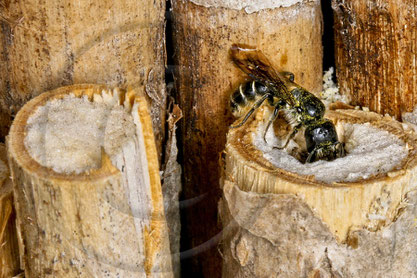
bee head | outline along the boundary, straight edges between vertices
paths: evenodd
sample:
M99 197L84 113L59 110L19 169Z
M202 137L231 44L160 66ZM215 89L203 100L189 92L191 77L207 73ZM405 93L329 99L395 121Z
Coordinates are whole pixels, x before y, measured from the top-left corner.
M309 155L306 162L313 162L321 159L330 161L340 157L344 156L345 153L343 143L339 142L335 127L333 123L329 120L325 119L317 124L310 125L306 127L305 133L305 137L307 149Z

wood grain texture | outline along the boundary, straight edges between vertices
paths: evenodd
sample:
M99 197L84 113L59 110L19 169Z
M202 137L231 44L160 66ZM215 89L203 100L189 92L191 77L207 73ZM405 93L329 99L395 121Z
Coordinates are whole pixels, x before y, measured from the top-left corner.
M188 226L182 250L197 248L192 251L191 273L205 277L220 277L220 256L214 238L220 231L217 212L217 203L219 196L219 156L225 145L227 129L232 120L229 104L230 94L248 77L238 69L229 58L229 49L233 43L244 43L258 48L267 56L278 70L294 71L296 82L314 92L320 91L322 83L321 11L319 1L305 1L287 8L264 9L250 14L242 10L197 5L187 0L174 0L173 4L175 62L177 66L175 74L177 97L184 116L180 128L185 183L183 189L185 199L202 198L200 202L185 210L185 220Z
M417 273L416 261L417 255L413 251L417 246L417 228L413 224L417 207L417 182L416 178L417 166L417 137L413 131L390 117L383 117L375 113L352 110L329 111L327 115L335 123L368 123L377 128L386 130L404 141L408 147L408 156L401 164L398 169L354 182L326 184L317 181L311 176L304 176L274 167L253 144L252 133L256 132L258 125L264 122L264 115L261 110L249 126L229 131L225 153L225 169L223 177L223 187L224 197L220 205L224 229L223 254L224 254L223 277L398 277L411 277ZM382 217L376 218L369 217L374 214Z
M95 83L124 88L131 86L140 91L145 91L151 104L151 112L159 154L164 134L166 96L164 73L165 53L164 26L165 0L133 0L123 1L123 4L110 0L64 1L46 0L40 1L7 1L0 4L0 13L8 21L2 21L3 40L8 41L5 46L7 62L7 72L1 77L6 79L8 86L2 89L0 97L12 116L30 99L45 91L65 85L84 83Z
M7 97L6 93L8 85L7 70L7 51L6 46L8 42L6 41L8 30L7 26L6 19L1 17L1 12L0 15L0 93L3 97L0 97L0 138L4 138L8 132L11 122L10 117L11 119L10 110L6 101Z
M138 97L135 91L130 90L123 94L103 86L91 85L73 85L45 93L30 101L20 110L14 121L7 139L9 161L14 184L21 263L27 277L104 277L108 275L116 277L173 277L167 226L165 218L157 154L148 107L144 97ZM124 145L116 157L109 158L106 153L102 153L101 167L78 174L70 174L58 173L37 163L29 154L24 145L25 129L28 119L37 108L52 99L62 98L72 92L76 97L86 96L91 100L104 96L108 99L117 98L131 112L136 128L136 134L130 142Z
M7 164L6 148L4 144L0 144L0 278L8 278L16 275L20 273L19 254L19 250L17 241L16 220L16 213L13 204L13 188Z
M350 96L353 105L359 105L368 107L373 111L383 114L388 113L400 120L402 113L412 111L417 102L416 94L417 90L417 26L416 22L417 16L416 1L412 0L377 1L365 0L333 0L332 5L335 12L335 44L337 75L341 93Z

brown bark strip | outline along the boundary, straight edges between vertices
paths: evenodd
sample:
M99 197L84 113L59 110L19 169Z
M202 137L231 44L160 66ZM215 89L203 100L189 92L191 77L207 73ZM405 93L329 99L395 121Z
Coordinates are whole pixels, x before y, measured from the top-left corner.
M0 144L0 278L8 278L20 273L19 254L19 250L17 241L16 220L16 213L13 207L13 190L12 183L9 177L10 175L7 164L6 150L4 144Z
M179 202L179 195L182 186L181 181L181 165L178 163L177 158L178 152L176 135L177 123L182 117L182 112L178 106L171 100L169 106L169 114L167 122L168 123L167 140L165 148L165 163L162 168L163 169L162 184L162 191L164 198L164 206L169 232L171 253L174 276L176 278L180 278L180 244L181 228Z
M5 137L9 129L11 123L10 116L10 109L7 103L8 96L6 92L9 85L8 81L7 66L7 49L6 47L7 43L7 39L9 36L9 26L6 21L7 20L0 17L0 94L2 94L2 97L0 97L0 138Z

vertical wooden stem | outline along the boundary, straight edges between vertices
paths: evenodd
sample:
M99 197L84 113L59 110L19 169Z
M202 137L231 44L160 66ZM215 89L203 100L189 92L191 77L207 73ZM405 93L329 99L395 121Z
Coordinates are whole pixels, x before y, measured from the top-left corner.
M416 62L417 56L417 15L416 2L411 0L378 1L366 0L333 0L332 5L335 12L335 32L337 76L341 92L349 96L354 105L367 106L372 110L383 114L387 113L400 119L402 113L411 111L417 103L417 66Z
M165 0L130 0L119 3L111 0L63 1L46 0L42 1L3 1L0 7L3 40L9 42L4 45L7 64L7 70L4 76L0 65L0 72L7 83L6 87L0 87L0 98L13 116L25 102L43 92L60 86L81 83L96 83L125 88L129 86L136 88L139 92L145 91L151 103L151 112L158 150L161 155L161 145L164 135L166 96L164 74L165 49L164 44L164 26Z
M293 71L297 82L313 92L318 92L321 88L322 77L321 12L319 1L292 1L289 6L283 8L280 1L275 1L267 7L247 2L174 0L173 5L175 60L177 66L175 76L179 103L184 113L181 128L181 139L185 177L184 192L185 199L202 198L200 202L187 209L185 218L188 225L187 236L190 240L184 242L183 248L196 248L191 254L197 254L202 250L210 249L205 253L193 258L192 273L206 277L219 277L221 260L215 244L210 241L220 230L217 217L217 203L219 195L219 156L225 145L227 129L232 120L228 107L230 94L247 76L234 66L228 55L230 47L233 43L245 43L259 48L279 70Z

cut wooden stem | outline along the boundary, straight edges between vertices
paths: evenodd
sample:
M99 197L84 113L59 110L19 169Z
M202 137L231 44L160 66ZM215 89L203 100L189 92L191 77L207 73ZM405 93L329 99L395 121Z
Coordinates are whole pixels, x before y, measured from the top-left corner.
M413 263L417 258L417 254L413 251L417 246L415 220L415 213L417 209L417 136L410 127L405 126L389 117L383 117L374 113L354 110L329 111L327 115L335 123L342 141L346 135L341 130L343 126L353 124L354 128L362 125L380 130L402 140L407 154L398 166L387 172L349 182L342 181L329 183L318 181L313 175L307 176L275 167L265 154L254 145L254 135L264 123L265 116L261 110L256 119L247 126L230 130L225 151L224 197L220 207L225 230L224 237L224 277L263 277L267 272L269 276L292 277L376 277L389 276L410 277L417 272L417 266Z
M76 85L57 89L43 94L28 102L19 112L13 123L7 142L9 159L14 185L14 194L16 198L17 222L20 237L21 261L26 277L104 277L108 275L118 277L172 277L172 270L169 243L160 183L158 157L154 141L150 116L145 99L131 90L125 92L96 85ZM87 97L92 103L121 104L133 118L134 134L111 157L103 147L100 166L75 174L54 171L42 165L30 155L24 140L28 132L28 122L37 110L51 101L62 100L70 95L76 98ZM40 144L39 148L49 149ZM69 145L73 142L62 142ZM45 138L44 144L49 144Z
M185 247L194 248L201 244L210 244L210 250L201 255L193 257L191 269L193 274L208 277L219 277L220 254L215 246L209 242L220 230L217 217L217 203L219 196L218 184L220 176L218 161L220 152L224 149L227 131L233 117L229 111L229 97L240 84L249 78L233 64L229 56L230 47L235 43L246 44L257 48L265 54L277 70L290 71L295 74L295 81L314 93L320 91L322 86L322 71L321 16L320 1L246 1L176 0L172 2L173 8L175 60L178 66L175 73L176 85L180 106L185 116L181 124L181 135L184 157L184 196L188 199L198 198L203 200L185 212L188 237Z

